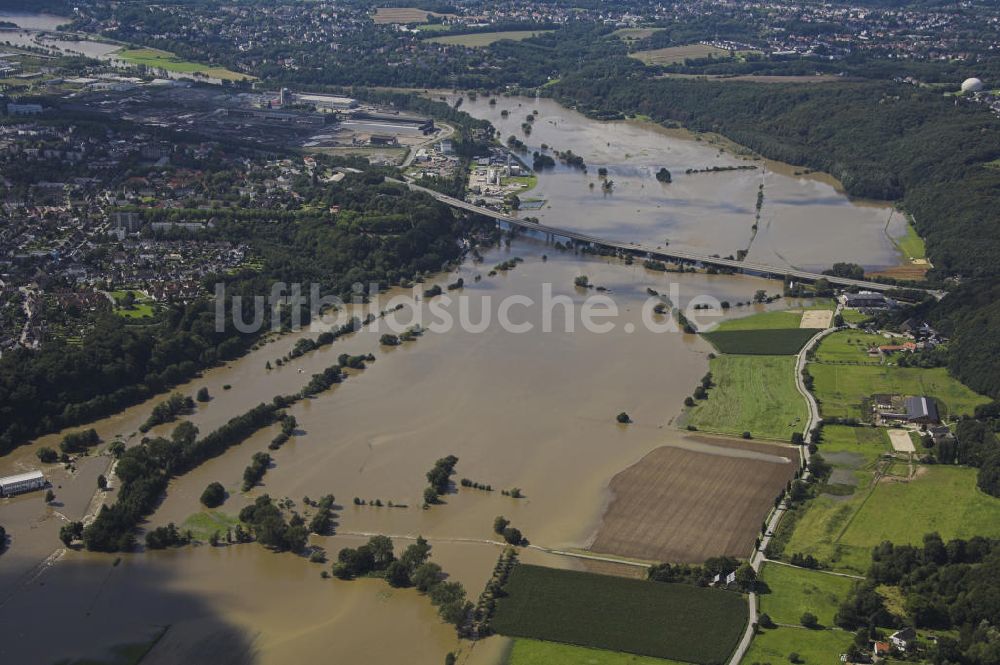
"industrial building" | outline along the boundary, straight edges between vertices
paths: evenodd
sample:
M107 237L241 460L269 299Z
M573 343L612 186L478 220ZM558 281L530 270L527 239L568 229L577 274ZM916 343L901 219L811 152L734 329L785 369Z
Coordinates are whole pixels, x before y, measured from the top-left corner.
M358 104L357 100L347 97L322 94L303 94L295 93L294 100L299 103L312 104L318 109L338 110L339 111L357 108Z
M7 497L43 488L48 484L42 472L37 470L33 471L0 478L0 495Z

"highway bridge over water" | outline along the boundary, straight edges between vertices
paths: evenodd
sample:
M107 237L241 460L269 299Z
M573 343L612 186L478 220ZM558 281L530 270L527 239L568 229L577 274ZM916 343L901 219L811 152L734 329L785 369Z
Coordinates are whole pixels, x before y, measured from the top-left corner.
M898 287L878 282L827 275L785 267L778 267L757 263L713 256L671 248L656 248L641 244L610 240L567 229L554 227L510 216L485 207L475 205L414 184L395 180L401 184L406 184L413 190L427 193L439 201L453 207L489 217L507 224L546 235L550 239L561 238L571 240L577 244L610 249L647 259L690 264L701 267L714 267L734 272L787 281L814 282L822 278L837 286L875 291L887 291Z

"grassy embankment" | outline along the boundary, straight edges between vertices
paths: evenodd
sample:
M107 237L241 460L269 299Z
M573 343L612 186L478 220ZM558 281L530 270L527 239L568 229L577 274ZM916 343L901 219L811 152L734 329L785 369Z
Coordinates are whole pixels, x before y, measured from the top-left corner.
M747 620L746 599L738 593L678 584L668 584L520 564L513 571L505 588L507 595L499 600L493 626L497 633L514 637L524 637L703 664L725 661L736 647Z
M233 81L243 79L254 79L255 77L239 73L220 67L215 67L182 59L169 52L150 48L140 48L130 49L126 48L115 53L115 57L132 64L145 66L183 74L199 74L207 77Z

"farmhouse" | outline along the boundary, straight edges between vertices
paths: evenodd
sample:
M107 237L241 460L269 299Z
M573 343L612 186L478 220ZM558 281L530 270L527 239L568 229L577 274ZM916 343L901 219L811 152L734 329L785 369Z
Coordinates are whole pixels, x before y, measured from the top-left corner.
M886 421L903 422L916 425L934 425L940 422L937 406L933 398L925 396L911 396L902 400L897 396L879 394L881 395L873 395L874 409L881 418Z
M34 490L43 488L47 485L47 481L41 471L33 471L0 478L0 495L8 497Z
M917 348L916 342L908 341L901 344L890 344L877 346L878 351L884 354L888 354L903 351L912 352L916 350Z
M893 647L901 651L907 651L915 645L917 636L915 631L912 627L908 627L894 633L890 637L890 641Z

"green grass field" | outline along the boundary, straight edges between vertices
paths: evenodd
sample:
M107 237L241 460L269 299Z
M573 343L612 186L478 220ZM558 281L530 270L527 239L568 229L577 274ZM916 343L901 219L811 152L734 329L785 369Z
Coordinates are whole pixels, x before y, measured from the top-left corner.
M851 324L860 324L871 319L871 316L854 309L843 309L841 314L845 322Z
M859 331L845 330L829 334L821 340L815 350L815 359L820 362L828 362L841 363L846 362L872 364L877 365L882 363L879 357L872 358L866 354L869 347L893 343L882 335L864 333Z
M907 223L906 228L906 234L895 241L900 250L908 260L919 259L926 259L926 249L924 240L918 235L914 227L911 223Z
M227 69L184 60L169 52L156 49L142 48L124 49L115 53L115 57L132 64L162 69L176 73L201 74L207 77L229 80L252 79L256 77L231 71Z
M561 643L522 638L517 638L504 665L687 665L679 661L674 661L620 652L582 647Z
M796 552L813 555L836 570L865 575L870 564L870 549L886 539L898 544L921 543L924 534L936 531L946 540L973 536L1000 537L1000 500L982 493L976 486L976 469L937 465L922 467L918 476L909 482L882 482L869 491L865 486L850 497L819 496L808 503L796 523L784 549L786 556Z
M711 56L717 58L725 58L730 55L730 51L702 44L690 44L682 46L668 47L631 53L630 55L648 65L667 65L681 63L688 59L699 59Z
M230 515L218 510L203 510L187 517L179 527L182 530L190 530L196 540L207 541L214 532L219 531L220 537L224 538L227 528L233 529L239 521L235 515Z
M520 41L532 37L551 32L553 30L539 30L537 31L522 31L488 32L457 35L451 35L436 37L426 40L429 42L450 45L457 45L472 48L482 48L502 40Z
M134 302L131 308L126 308L120 305L126 294L125 290L111 292L111 295L118 304L115 308L115 313L120 316L131 319L137 319L151 317L155 315L155 309L152 301L138 292L133 291Z
M976 393L948 375L946 368L906 368L894 366L865 366L810 363L807 368L814 378L814 394L820 403L821 414L825 417L845 417L868 418L871 414L862 412L862 401L877 393L889 393L905 395L925 395L935 397L942 408L942 415L971 415L976 405L988 403L989 399Z
M525 637L696 663L725 662L736 647L747 621L746 601L742 594L678 584L669 584L519 564L512 573L505 589L508 595L499 600L493 626L497 633L514 637Z
M823 627L832 627L835 614L841 602L848 596L856 581L846 577L773 563L767 563L762 570L761 578L768 586L770 593L760 594L760 612L768 614L774 622L781 624L799 625L801 616L806 612L810 612L816 616Z
M891 451L890 443L885 429L870 427L854 427L843 425L827 425L823 427L819 453L833 461L838 453L848 453L859 456L861 463L851 467L856 467L873 462L882 454Z
M717 330L702 334L719 352L729 354L782 355L797 354L810 339L820 331L815 329L803 328L771 329L764 328L747 330Z
M738 330L784 329L798 329L803 313L780 310L773 311L763 312L744 317L729 319L720 322L715 331Z
M840 663L839 656L847 650L853 640L852 634L846 631L828 630L810 630L803 628L781 627L771 630L762 630L755 637L748 652L741 661L741 665L765 664L780 665L790 662L789 654L796 653L800 656L798 662L804 665L835 665Z
M790 356L755 356L723 355L710 360L710 369L716 386L709 390L709 399L700 401L687 413L685 423L696 426L699 430L739 435L748 430L754 437L789 441L793 432L801 431L808 416L805 398L797 391L794 379L795 358Z

